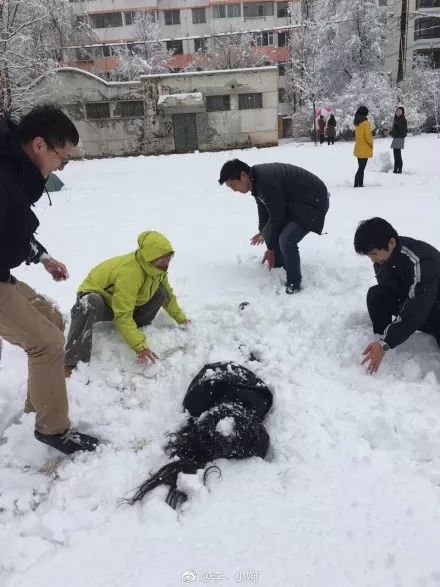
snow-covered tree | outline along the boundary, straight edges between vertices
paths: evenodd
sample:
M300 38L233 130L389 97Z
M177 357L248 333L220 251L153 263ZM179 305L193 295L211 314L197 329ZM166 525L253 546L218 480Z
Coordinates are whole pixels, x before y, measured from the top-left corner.
M307 116L309 116L315 139L316 139L316 111L319 104L325 97L327 83L325 74L324 59L326 37L328 29L326 21L321 18L321 8L325 1L317 0L314 2L310 2L297 6L291 5L291 17L293 25L290 38L290 58L286 70L286 93L288 101L295 108L299 105L300 109L304 109Z
M264 66L271 60L256 48L255 36L249 33L242 34L224 34L208 38L203 51L199 51L188 69L193 70L208 70L233 69Z
M92 37L88 28L74 16L70 3L63 0L0 0L0 117L9 116L21 113L40 100L44 99L50 89L50 82L55 83L55 72L62 58L62 47L68 41L84 42ZM38 83L43 79L47 80L45 84Z
M335 21L338 33L336 39L334 54L343 70L349 78L356 73L378 72L382 70L383 66L385 42L387 33L386 22L387 18L386 7L380 5L379 0L338 0L335 4L336 8Z
M140 11L135 14L134 21L134 43L127 46L123 45L115 50L115 55L118 59L118 63L117 67L112 74L112 79L125 80L138 79L140 75L166 72L170 69L169 62L171 55L160 41L160 28L153 12L145 11Z

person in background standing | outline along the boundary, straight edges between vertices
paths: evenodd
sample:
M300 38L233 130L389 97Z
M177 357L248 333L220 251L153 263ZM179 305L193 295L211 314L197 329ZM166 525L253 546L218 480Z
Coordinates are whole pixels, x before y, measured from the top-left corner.
M323 144L325 139L325 124L326 126L325 120L323 115L320 115L319 119L318 120L318 135L320 144Z
M334 145L336 134L336 120L334 114L331 114L328 121L327 122L327 137L328 145L332 144L333 145Z
M405 112L403 107L398 107L396 110L390 135L393 139L391 146L394 156L394 169L393 173L402 173L403 160L402 162L401 150L404 148L405 137L407 136L407 122L405 116Z
M356 112L354 119L355 133L355 137L354 156L357 157L358 163L358 169L355 176L354 187L363 187L364 175L364 171L368 161L368 159L373 157L373 141L371 125L367 118L368 112L368 108L365 106L360 106Z

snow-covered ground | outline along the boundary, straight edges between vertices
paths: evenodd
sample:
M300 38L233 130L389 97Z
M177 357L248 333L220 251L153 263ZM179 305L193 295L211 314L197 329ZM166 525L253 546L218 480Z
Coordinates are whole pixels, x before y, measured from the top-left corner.
M402 233L440 246L440 141L434 136L407 138L403 176L380 172L374 161L368 163L364 190L352 189L355 161L350 143L332 147L290 143L273 149L77 162L71 163L61 175L67 187L53 198L52 208L44 197L37 210L42 223L39 236L54 256L67 264L71 278L57 285L41 267L22 268L14 273L58 302L67 317L76 288L91 267L104 258L133 250L139 232L155 228L169 237L176 250L169 277L193 325L182 331L162 314L148 330L151 346L163 358L157 367L141 367L110 325L97 327L92 363L80 369L68 383L72 422L108 441L96 453L64 458L33 439L33 415L21 415L26 386L26 360L22 351L5 344L0 369L0 435L8 438L0 447L0 586L5 587L81 586L100 587L172 587L184 584L258 584L265 587L427 587L440 584L440 353L431 337L419 333L386 357L378 374L370 377L360 365L361 350L373 339L365 305L365 293L374 280L370 261L355 254L352 244L357 221L377 214L386 218ZM222 478L210 477L206 488L199 481L188 483L191 497L179 514L164 504L165 487L156 490L139 507L118 506L118 500L166 461L162 451L165 432L175 430L184 420L180 404L190 380L207 361L233 359L246 364L246 348L262 361L251 366L274 390L274 406L266 422L272 443L268 460L221 461ZM264 250L251 247L248 240L256 231L256 207L251 197L235 194L216 183L221 165L234 155L252 164L277 160L301 165L323 177L332 195L324 236L308 235L301 245L304 291L297 296L283 294L281 269L270 273L259 263ZM389 139L376 141L376 153L389 151ZM241 313L237 306L244 300L251 304Z

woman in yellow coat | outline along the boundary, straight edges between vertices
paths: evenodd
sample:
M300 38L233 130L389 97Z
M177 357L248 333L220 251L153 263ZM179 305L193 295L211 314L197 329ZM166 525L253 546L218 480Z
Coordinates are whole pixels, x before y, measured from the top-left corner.
M357 109L354 119L355 133L354 155L358 160L358 169L355 176L354 187L363 187L364 171L368 161L368 159L373 157L373 139L371 125L367 118L368 113L368 109L366 106L362 106Z

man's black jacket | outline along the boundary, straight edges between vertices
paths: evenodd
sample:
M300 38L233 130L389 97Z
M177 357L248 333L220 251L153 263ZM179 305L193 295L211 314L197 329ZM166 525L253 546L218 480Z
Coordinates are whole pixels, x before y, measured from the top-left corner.
M386 329L382 338L393 348L403 342L424 324L435 304L440 302L440 252L432 246L424 242L407 237L399 237L396 247L388 261L384 265L374 264L375 273L379 285L387 286L398 297L400 310L395 320Z
M288 164L279 163L258 164L251 168L252 194L257 202L259 218L259 229L265 240L268 249L272 250L276 248L280 233L288 222L293 221L307 230L321 234L323 229L325 217L329 207L328 191L326 185L316 176L310 172L300 167Z
M33 236L40 223L31 207L42 195L46 181L15 139L14 134L15 126L11 123L4 120L0 122L0 281L8 281L11 269L18 266L24 261L37 263L46 250Z

